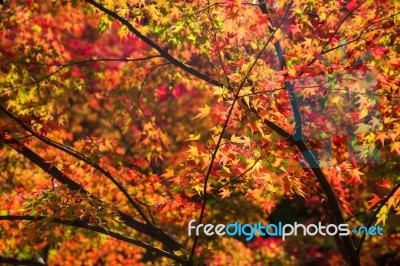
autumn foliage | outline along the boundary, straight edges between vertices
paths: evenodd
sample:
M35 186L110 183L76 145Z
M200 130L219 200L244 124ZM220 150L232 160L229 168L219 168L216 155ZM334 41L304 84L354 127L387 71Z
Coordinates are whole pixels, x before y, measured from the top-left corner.
M185 1L101 0L28 1L7 0L0 5L0 263L39 265L296 265L392 265L400 261L398 250L400 244L400 163L400 1L364 0L221 1L189 0ZM199 223L221 224L238 223L300 223L349 224L350 228L378 225L384 228L384 236L351 235L347 236L294 236L284 239L258 236L247 242L244 237L188 236L187 225L193 218Z

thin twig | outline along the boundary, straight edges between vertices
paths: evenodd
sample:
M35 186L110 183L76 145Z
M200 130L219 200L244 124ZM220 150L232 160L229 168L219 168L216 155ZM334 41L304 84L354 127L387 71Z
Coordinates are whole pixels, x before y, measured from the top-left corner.
M38 84L48 79L54 75L55 75L64 69L71 66L97 62L133 62L146 60L154 58L161 57L161 55L153 55L147 57L132 59L126 58L125 60L124 58L118 59L109 58L97 59L86 59L86 60L70 62L65 64L60 64L56 63L50 64L35 62L11 62L13 63L28 64L32 65L51 66L58 66L59 68L43 77L32 82L27 83L12 87L6 88L7 89L16 89L33 85Z
M380 204L373 214L366 226L366 228L370 228L371 227L380 211L383 207L395 193L400 187L400 183L398 183L390 192L380 203ZM358 255L362 247L364 241L366 237L366 232L364 231L359 242L358 243L356 249Z
M247 71L238 88L235 93L233 101L229 109L228 114L217 142L216 147L211 158L209 167L204 180L203 195L203 200L198 223L199 224L201 223L203 218L207 200L207 188L208 182L214 161L219 150L219 147L222 141L224 134L227 129L230 118L233 112L233 109L238 99L240 92L257 62L269 44L273 39L277 30L279 30L281 25L284 21L294 1L292 0L289 4L284 16L280 24L276 28L270 35L267 41ZM192 263L198 239L198 235L195 235L193 244L189 258L189 264Z
M146 57L138 58L100 58L88 59L76 61L72 61L64 64L60 63L50 63L30 62L13 62L11 63L18 64L36 65L45 66L51 66L66 67L76 65L91 63L100 62L133 62L142 61L154 58L162 58L162 56L160 55L151 55Z

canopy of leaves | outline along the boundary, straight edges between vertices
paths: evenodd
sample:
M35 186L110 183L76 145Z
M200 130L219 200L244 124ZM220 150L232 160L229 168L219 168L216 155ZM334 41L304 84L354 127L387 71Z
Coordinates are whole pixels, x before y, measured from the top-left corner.
M294 0L290 1L194 0L179 1L119 0L8 1L0 3L0 262L16 261L52 265L104 265L168 265L172 263L226 265L236 261L238 265L359 264L390 264L400 260L396 249L399 245L400 185L400 2L395 0ZM211 224L296 222L311 223L347 223L352 227L379 225L384 227L384 236L370 237L355 235L340 238L316 236L312 237L290 237L285 241L271 237L256 237L251 242L242 237L188 236L187 225L191 219Z

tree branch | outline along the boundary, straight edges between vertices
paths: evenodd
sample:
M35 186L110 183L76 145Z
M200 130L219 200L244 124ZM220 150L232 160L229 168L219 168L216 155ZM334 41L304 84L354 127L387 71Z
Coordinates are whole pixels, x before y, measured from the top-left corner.
M8 87L7 89L16 89L41 83L42 81L46 80L55 75L64 69L70 66L97 62L130 62L141 61L159 57L161 57L161 55L152 55L154 56L143 57L145 58L127 59L115 59L111 58L97 59L90 59L79 61L71 62L64 64L49 64L33 62L31 63L27 62L23 62L24 64L28 64L46 66L59 66L59 68L43 77L32 82L27 83L20 85L12 87Z
M372 22L367 26L363 29L361 31L358 35L359 36L354 37L353 39L329 49L326 49L322 50L320 54L325 54L338 49L354 42L362 38L360 37L373 25L388 19L390 18L394 18L396 16L400 14L400 12L396 12L398 13L392 14L392 15L381 19L377 21ZM317 60L316 56L313 60L308 63L308 66L315 62ZM381 28L377 29L380 30L381 30ZM366 41L363 39L362 39L362 40Z
M360 2L355 8L348 12L344 18L340 21L334 32L330 37L325 43L322 48L321 54L324 54L333 49L331 49L328 51L325 50L334 37L335 36L342 25L347 19L352 14L363 4L367 1L365 0L361 2ZM308 66L312 65L318 59L316 55L307 65ZM337 49L336 47L335 49Z
M35 216L23 215L19 216L15 215L4 215L0 216L0 220L15 221L23 221L21 220L29 221L33 221L37 222L41 220L52 218L49 222L59 224L71 226L85 229L107 235L119 240L138 246L162 256L172 259L177 262L184 263L185 260L173 254L161 249L151 246L151 245L133 238L125 236L98 226L95 226L82 221L76 220L74 221L64 220L57 218L42 216Z
M58 63L52 63L46 64L48 63L32 62L13 62L15 63L31 65L48 66L54 66L65 67L90 63L103 62L135 62L142 61L155 58L160 58L163 56L159 55L151 55L146 57L138 58L96 58L88 59L77 61L72 61L64 64Z
M79 184L64 174L55 166L48 163L41 157L30 149L18 141L14 139L5 139L4 143L8 145L36 165L42 169L51 176L61 183L66 185L70 190L74 191L78 191L91 197L98 200L87 191ZM119 210L117 210L118 215L125 225L135 230L151 237L163 243L167 247L172 250L178 250L182 248L182 245L172 238L167 234L159 228L151 224L146 224L139 221L133 218L129 215Z
M116 187L121 191L128 200L133 207L137 210L139 214L147 224L151 224L151 221L147 217L144 212L141 208L133 199L129 194L125 188L107 171L96 163L94 163L86 156L71 148L58 143L46 137L39 134L21 120L8 111L2 106L0 104L0 110L2 111L9 117L15 121L20 125L27 131L40 140L45 143L60 150L65 152L70 155L82 161L91 166L100 172L113 182Z
M388 201L395 193L400 187L400 183L398 183L390 192L381 202L377 209L374 212L372 216L366 226L367 228L371 227L376 218L380 211L383 207ZM360 239L357 246L356 251L359 254L366 237L366 233L364 231L363 234Z
M207 189L208 181L212 168L214 162L222 141L225 132L226 132L230 118L232 114L234 107L239 98L240 91L244 86L251 72L266 49L267 47L273 39L277 31L285 19L294 1L292 0L289 4L284 16L281 22L277 28L272 31L267 41L263 47L257 55L254 61L250 66L247 71L243 79L242 79L236 92L235 92L233 101L229 109L226 119L219 137L214 151L213 151L208 169L204 179L203 196L202 205L199 218L198 224L201 224L204 216L204 213L207 201ZM198 239L198 235L195 235L194 241L189 258L189 264L192 264L192 262L196 247ZM234 87L230 89L234 92Z
M83 0L90 4L103 12L113 18L117 20L129 29L130 33L131 32L151 47L158 51L162 57L163 57L174 65L180 68L186 72L192 75L205 81L210 84L220 87L224 86L220 81L215 80L183 63L174 57L170 54L164 49L147 37L137 30L130 22L119 15L115 12L111 11L104 6L98 3L93 0Z
M320 168L319 163L303 139L302 122L301 115L296 98L293 85L289 82L284 82L289 94L289 100L294 114L295 124L294 133L291 139L303 155L313 172L326 196L333 215L335 219L336 224L344 224L345 222L340 206L335 193L325 175ZM344 236L340 239L345 247L346 254L343 254L347 261L352 265L360 265L359 257L355 250L355 248L350 236ZM279 62L282 70L286 64L280 44L277 42L275 46ZM264 2L260 7L263 14L268 14L268 11ZM286 136L287 132L280 132ZM272 28L268 27L271 33ZM335 35L336 33L339 27L335 30Z

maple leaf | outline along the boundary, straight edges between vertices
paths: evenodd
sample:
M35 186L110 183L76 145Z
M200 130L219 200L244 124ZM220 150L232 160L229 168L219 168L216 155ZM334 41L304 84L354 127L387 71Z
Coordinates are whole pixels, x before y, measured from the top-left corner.
M161 175L163 178L167 179L175 176L175 172L174 169L167 169L167 172Z
M201 134L199 133L197 134L189 134L189 138L185 141L188 141L199 140L201 136Z
M219 194L220 196L221 194L221 196L220 200L224 200L222 199L229 197L231 194L233 192L228 189L226 189L224 188Z
M267 201L263 201L261 204L265 212L266 210L268 213L272 213L272 212L276 206L276 204L274 200L265 200Z
M311 261L315 255L339 258L338 249L320 249L327 237L308 242L299 234L299 240L309 252L295 252L283 242L262 245L256 240L251 247L233 237L206 237L193 246L183 228L201 213L204 222L243 221L253 223L273 211L276 203L300 195L307 201L307 208L319 208L321 201L313 192L330 190L329 183L336 193L324 193L330 203L340 201L341 207L330 204L323 210L339 219L341 212L352 215L350 207L365 204L363 194L375 189L370 181L361 186L342 182L359 183L364 180L380 180L376 187L389 191L392 179L380 177L391 176L395 170L389 165L373 172L372 165L355 170L355 157L350 155L350 137L361 143L360 157L367 159L375 144L386 147L382 151L388 161L398 159L400 131L398 99L400 76L397 41L400 35L394 10L399 10L399 1L368 1L346 0L334 5L328 1L316 0L308 4L298 1L247 2L231 0L208 4L204 1L94 1L29 1L25 4L13 4L11 0L1 6L0 87L0 105L8 108L26 125L25 130L11 130L2 122L4 113L0 111L0 216L15 214L28 203L27 214L44 215L96 225L122 235L117 241L80 230L66 236L64 226L30 227L25 233L23 228L40 222L23 223L0 221L0 252L26 258L26 250L35 253L50 245L49 265L63 260L68 264L107 264L111 265L166 264L165 254L177 264L191 264L186 259L193 255L192 264L228 265L232 264L255 265L261 261L265 264L294 264L298 261ZM307 163L306 156L300 156L299 150L320 150L319 135L325 140L334 138L329 156L334 165L321 169L299 167L299 161ZM395 247L389 242L379 246L372 241L364 241L368 262L392 254ZM385 224L389 211L400 216L399 193L394 193L377 216L377 222ZM301 112L305 145L293 140L295 101ZM150 244L141 245L149 250L136 247L122 227L143 234ZM367 204L373 211L382 201L375 193ZM210 195L216 191L221 201L229 196L232 200L216 204ZM300 206L296 201L290 206L282 204L282 211L289 211ZM24 114L30 117L34 114L44 118L37 121L20 118ZM85 196L71 194L70 187L85 191ZM285 83L294 81L295 99ZM107 202L107 206L93 202L96 196ZM320 213L311 212L309 218L320 220ZM169 225L154 230L154 222ZM57 179L48 193L47 189L53 177ZM207 247L212 247L216 256L210 256ZM171 252L158 253L161 246ZM359 217L353 217L355 224L360 224ZM343 236L344 241L351 242L350 236ZM216 189L225 183L230 188ZM23 241L26 235L34 244ZM37 172L37 166L48 173ZM334 134L350 134L344 138ZM148 252L157 253L149 259ZM22 144L12 144L20 138ZM106 209L120 211L119 215ZM51 223L50 217L41 221Z
M246 62L247 58L245 57L244 57L239 60L232 63L230 64L233 66L241 66Z
M370 205L367 209L366 211L368 212L374 208L380 201L381 203L382 198L381 198L377 195L373 193L372 192L373 198L367 202L371 203L370 204Z
M396 151L397 154L400 155L400 141L397 141L391 144L391 152Z
M350 11L351 11L357 7L357 5L356 1L352 0L350 1L346 4L346 8Z
M382 132L378 134L375 138L376 140L380 140L383 147L384 147L385 138L386 139L388 139L389 138L386 133L387 132Z
M380 130L382 130L383 125L381 119L378 118L374 116L374 117L371 118L372 129L375 131Z
M199 108L200 111L201 112L197 115L192 119L201 119L207 116L208 114L209 116L210 110L210 106L206 104L204 108Z
M388 208L389 210L393 209L400 208L400 191L398 188L397 190L389 199L387 203Z
M380 224L381 223L382 223L384 227L388 214L388 207L385 205L384 205L379 212L377 216L377 220L375 224L376 225Z
M365 123L359 123L357 126L357 128L354 133L356 134L360 134L365 133L370 131L372 126Z
M392 182L390 181L388 181L384 179L382 179L381 183L377 183L377 185L384 188L388 188L388 189L392 186Z
M289 25L289 31L292 35L294 38L296 35L297 34L301 34L301 29L296 25Z
M382 47L378 47L374 49L373 48L373 53L375 56L382 57L386 55L386 49Z

